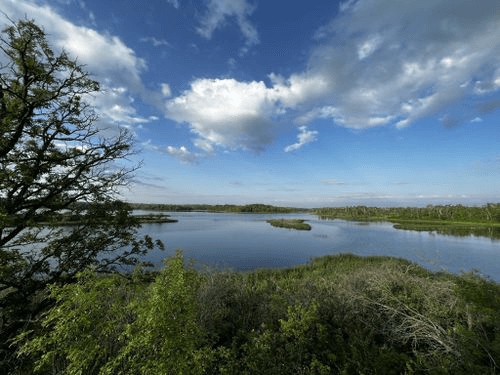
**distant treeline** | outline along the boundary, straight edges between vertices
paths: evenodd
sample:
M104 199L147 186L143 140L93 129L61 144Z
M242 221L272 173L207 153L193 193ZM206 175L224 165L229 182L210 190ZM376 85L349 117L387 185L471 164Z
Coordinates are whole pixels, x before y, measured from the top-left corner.
M500 223L500 203L489 203L480 207L457 205L429 205L423 208L411 207L402 207L384 208L360 206L333 208L320 208L312 210L312 213L322 216L327 217L357 220L382 220L395 221L399 220L438 221L445 221L475 223Z
M157 204L135 203L131 203L131 208L139 210L151 210L174 211L201 211L224 212L247 213L289 213L303 211L307 211L306 209L285 207L279 207L270 205L260 204L238 205L216 205L198 204L188 205L166 204Z

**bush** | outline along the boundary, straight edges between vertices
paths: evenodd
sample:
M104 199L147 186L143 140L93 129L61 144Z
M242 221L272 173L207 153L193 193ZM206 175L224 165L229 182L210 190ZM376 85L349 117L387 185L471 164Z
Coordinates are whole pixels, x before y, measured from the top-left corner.
M51 289L58 303L46 316L42 329L19 338L24 344L22 354L34 356L38 372L101 374L123 373L138 374L212 374L341 374L461 374L470 373L492 374L497 373L500 353L499 336L500 286L474 274L454 275L445 273L435 274L404 260L384 257L358 257L346 254L315 259L307 265L285 270L264 270L246 273L224 272L202 273L185 264L181 253L166 261L166 268L149 284L139 275L129 281L118 276L100 277L86 273L82 275L78 284Z

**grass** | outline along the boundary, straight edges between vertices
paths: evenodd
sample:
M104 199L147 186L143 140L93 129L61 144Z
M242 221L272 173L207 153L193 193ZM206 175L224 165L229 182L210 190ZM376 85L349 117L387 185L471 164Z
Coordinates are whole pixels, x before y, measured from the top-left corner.
M311 230L311 226L309 224L305 223L304 224L305 220L301 219L272 219L265 221L270 224L274 227L278 227L283 228L301 230Z

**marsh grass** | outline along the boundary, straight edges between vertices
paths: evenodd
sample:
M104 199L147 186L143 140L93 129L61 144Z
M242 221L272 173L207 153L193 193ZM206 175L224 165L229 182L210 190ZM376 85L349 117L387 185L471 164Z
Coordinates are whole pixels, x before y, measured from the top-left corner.
M155 369L162 369L162 373L253 374L491 374L498 373L500 361L500 285L471 273L462 274L434 273L405 260L388 257L362 257L346 254L317 258L302 266L280 270L267 269L244 273L224 271L199 272L183 265L182 254L166 262L166 267L151 283L137 277L130 282L115 277L113 282L87 275L77 284L56 289L58 302L42 322L43 328L19 340L22 356L28 356L38 364L40 373L46 373L55 368L65 374L76 368L87 374L110 373L151 373ZM117 297L110 300L105 288L112 288ZM85 351L85 342L92 342L91 350ZM89 324L88 311L92 311L92 324Z
M283 228L301 230L311 230L311 226L309 224L305 223L304 224L305 220L301 219L271 219L265 221L270 224L274 227L278 227Z

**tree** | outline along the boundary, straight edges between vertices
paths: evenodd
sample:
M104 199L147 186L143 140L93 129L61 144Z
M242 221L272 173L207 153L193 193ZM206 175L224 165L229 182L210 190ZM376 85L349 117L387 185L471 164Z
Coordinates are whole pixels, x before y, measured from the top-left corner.
M119 166L116 161L125 159L132 154L132 135L123 130L111 137L103 137L95 124L97 117L88 101L89 96L99 90L99 84L75 61L64 52L56 54L48 44L43 30L30 20L21 20L5 28L0 38L0 337L5 339L18 330L19 326L28 322L45 306L39 302L41 293L48 284L71 282L77 273L90 266L97 271L109 272L122 265L133 265L140 262L140 256L155 247L151 238L136 239L137 222L129 213L129 205L116 200L118 188L127 184L136 167ZM60 226L64 220L70 220L72 225Z

